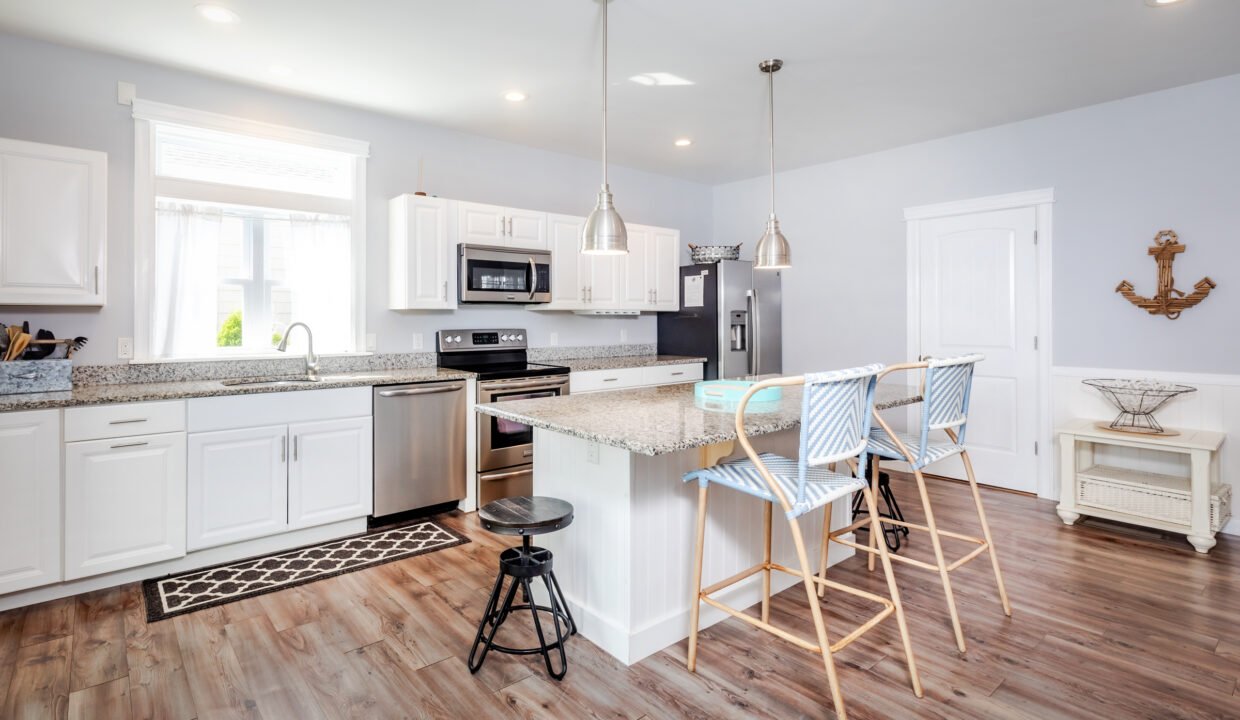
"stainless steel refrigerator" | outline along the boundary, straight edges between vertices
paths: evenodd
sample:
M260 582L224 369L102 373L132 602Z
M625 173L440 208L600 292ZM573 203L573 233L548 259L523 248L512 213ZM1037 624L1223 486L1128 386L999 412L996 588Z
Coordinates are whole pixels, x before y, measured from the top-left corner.
M755 270L749 261L721 261L717 263L681 266L679 280L680 312L667 312L658 314L658 353L706 357L705 379L732 378L782 372L781 272L776 270Z

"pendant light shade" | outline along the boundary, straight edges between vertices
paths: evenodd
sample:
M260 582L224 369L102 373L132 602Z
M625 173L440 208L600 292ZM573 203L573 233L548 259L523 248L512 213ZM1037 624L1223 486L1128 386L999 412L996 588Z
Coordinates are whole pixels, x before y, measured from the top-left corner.
M614 207L613 198L608 185L607 168L607 76L608 7L609 0L602 0L603 14L602 28L603 32L602 51L603 55L602 98L602 134L603 138L602 161L602 185L595 207L589 215L583 228L581 252L585 254L610 255L628 254L627 241L627 233L624 222Z
M780 230L780 225L775 212L775 163L773 75L782 68L783 61L778 59L763 60L759 65L760 71L767 74L769 94L770 164L770 212L765 231L758 243L755 252L755 269L783 269L791 266L790 245Z

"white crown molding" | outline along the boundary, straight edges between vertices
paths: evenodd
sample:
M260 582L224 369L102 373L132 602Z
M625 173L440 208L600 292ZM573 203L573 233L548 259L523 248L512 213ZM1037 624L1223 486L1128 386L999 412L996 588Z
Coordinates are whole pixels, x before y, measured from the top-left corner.
M1020 192L959 201L905 208L904 217L906 221L936 218L1049 204L1054 202L1054 192L1053 187L1039 190Z
M346 153L361 157L369 157L369 142L311 131L166 104L134 98L132 115L135 119L222 131L266 138L320 149Z

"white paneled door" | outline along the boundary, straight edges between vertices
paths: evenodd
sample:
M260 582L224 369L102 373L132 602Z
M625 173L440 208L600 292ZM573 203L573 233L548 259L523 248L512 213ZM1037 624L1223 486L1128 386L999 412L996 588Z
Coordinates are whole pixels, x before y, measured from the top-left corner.
M912 221L910 251L917 253L910 268L917 272L918 313L909 320L920 325L910 333L919 338L919 355L946 356L980 352L987 358L975 368L966 441L979 483L1028 492L1037 491L1038 363L1037 336L1038 292L1036 237L1037 212L1034 206ZM963 479L965 467L958 457L935 464L930 472Z

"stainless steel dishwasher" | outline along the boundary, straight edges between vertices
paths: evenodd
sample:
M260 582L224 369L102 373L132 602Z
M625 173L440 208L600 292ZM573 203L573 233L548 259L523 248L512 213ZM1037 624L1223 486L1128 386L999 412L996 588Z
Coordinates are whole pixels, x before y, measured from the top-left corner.
M466 498L466 382L456 382L377 386L373 390L374 466L374 516L383 516L459 500Z

